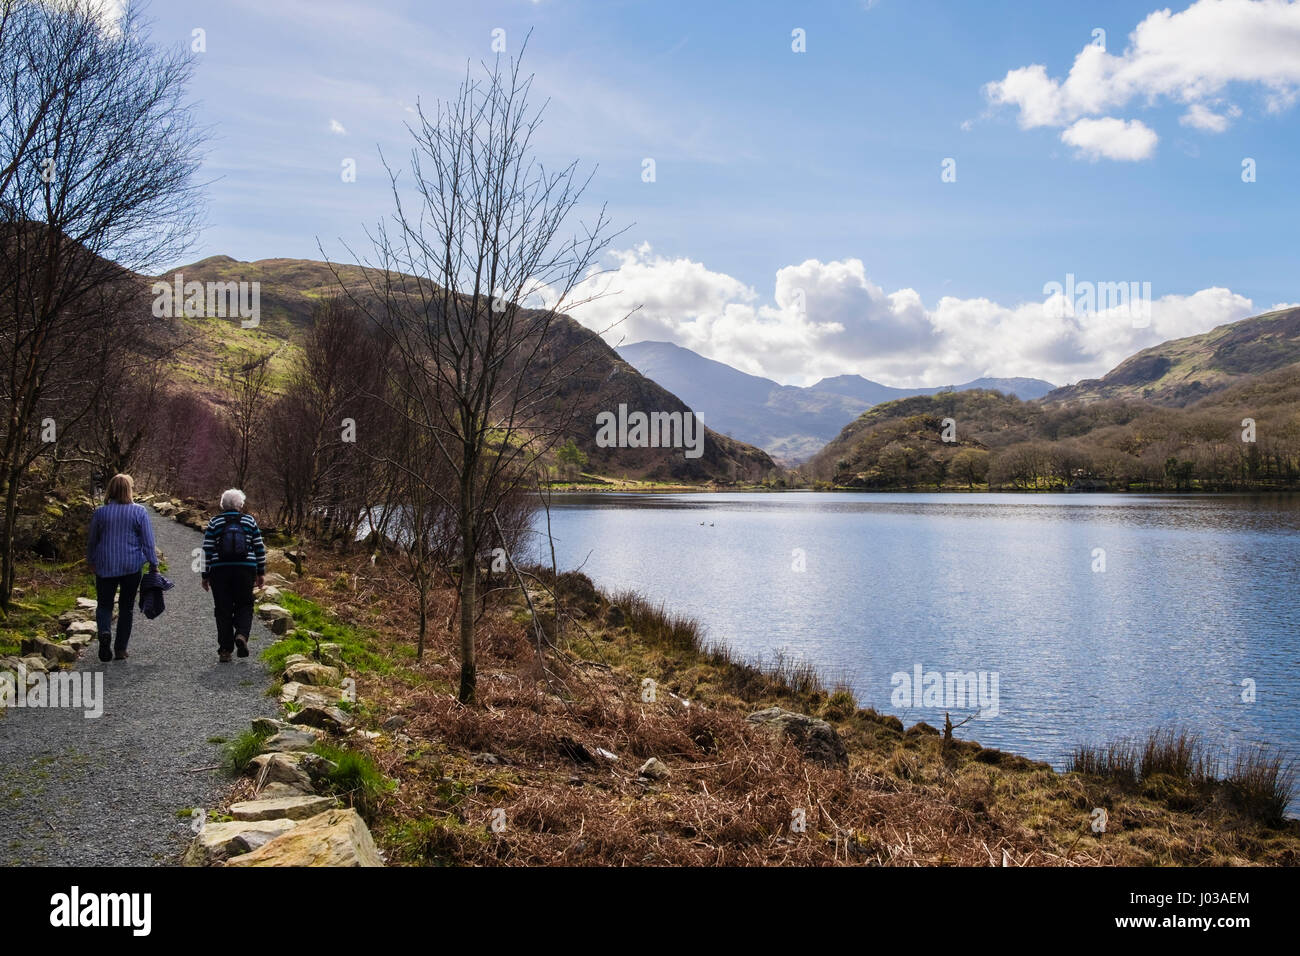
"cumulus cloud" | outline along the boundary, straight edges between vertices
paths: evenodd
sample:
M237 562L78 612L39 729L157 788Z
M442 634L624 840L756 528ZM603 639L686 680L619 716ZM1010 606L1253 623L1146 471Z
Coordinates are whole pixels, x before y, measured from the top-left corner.
M1099 119L1080 119L1063 131L1060 138L1063 142L1076 148L1078 154L1094 161L1101 158L1132 161L1149 158L1154 153L1158 138L1154 131L1138 120L1121 120L1111 116Z
M1048 126L1076 128L1080 120L1116 111L1135 101L1151 105L1165 99L1185 106L1183 125L1220 133L1242 110L1234 104L1223 105L1225 92L1234 84L1252 86L1263 95L1266 109L1276 112L1290 108L1300 94L1300 0L1199 0L1178 14L1165 9L1152 12L1135 28L1123 53L1115 55L1092 43L1081 49L1064 79L1050 78L1044 65L1035 64L1010 70L1003 79L986 84L985 91L992 104L1015 106L1022 129ZM1130 160L1132 150L1112 149L1116 156L1099 149L1096 156ZM1122 136L1130 146L1138 141L1131 129Z
M862 261L854 258L828 262L809 260L777 270L769 299L738 280L690 259L661 257L645 245L616 254L611 270L583 281L574 298L597 297L571 311L576 320L603 333L610 343L667 340L748 372L791 384L809 384L824 376L854 373L899 387L956 384L986 375L1039 377L1061 384L1103 374L1134 352L1172 338L1196 334L1259 312L1250 300L1221 287L1149 298L1149 310L1102 293L1121 276L1071 280L1072 297L1045 282L1043 299L1008 306L985 298L964 299L946 296L930 307L914 289L887 291L871 280ZM1091 300L1080 293L1089 288L1099 291ZM1138 296L1151 295L1138 284ZM1050 280L1065 285L1065 276Z
M1220 133L1226 130L1230 124L1230 120L1240 116L1241 112L1240 108L1233 105L1228 107L1224 113L1218 113L1208 106L1201 103L1193 103L1179 120L1182 125L1208 132Z
M331 118L329 122L329 131L334 134L339 135L346 135L347 131L341 122L336 119Z

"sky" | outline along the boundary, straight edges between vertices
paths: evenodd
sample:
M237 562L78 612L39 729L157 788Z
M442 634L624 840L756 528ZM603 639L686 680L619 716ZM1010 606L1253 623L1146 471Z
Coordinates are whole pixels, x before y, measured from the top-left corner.
M434 106L503 44L534 75L534 101L546 101L537 158L595 171L579 214L589 218L603 202L620 234L580 293L603 293L571 314L612 343L668 340L752 373L794 385L849 372L897 386L946 385L985 375L1039 377L1060 384L1100 375L1140 348L1300 301L1300 0L1198 0L1194 3L883 0L718 3L617 0L486 0L482 2L311 0L155 0L144 5L156 43L199 47L192 89L205 140L206 228L195 238L188 262L221 253L242 260L285 257L355 261L371 252L365 230L394 209L379 150L399 169L406 165L415 103ZM1116 300L1117 283L1138 296ZM340 174L350 159L356 181Z

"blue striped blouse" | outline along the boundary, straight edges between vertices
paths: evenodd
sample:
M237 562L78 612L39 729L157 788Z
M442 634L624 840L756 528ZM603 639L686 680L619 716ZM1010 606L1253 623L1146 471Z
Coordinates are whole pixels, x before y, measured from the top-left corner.
M97 508L91 518L87 547L87 559L99 577L117 577L139 572L146 562L156 565L157 559L151 522L145 508L141 504L110 502Z

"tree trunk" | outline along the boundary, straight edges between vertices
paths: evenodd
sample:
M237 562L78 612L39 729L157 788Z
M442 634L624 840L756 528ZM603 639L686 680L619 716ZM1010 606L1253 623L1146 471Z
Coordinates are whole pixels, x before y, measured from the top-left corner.
M463 704L470 705L475 702L476 690L475 627L478 569L476 531L471 501L470 480L462 479L462 504L460 518L462 549L462 571L459 584L460 608L460 635L461 675L459 699Z
M0 608L7 613L10 607L15 576L15 565L14 542L16 530L16 511L18 491L18 479L11 473L6 483L4 520L3 528L0 532Z

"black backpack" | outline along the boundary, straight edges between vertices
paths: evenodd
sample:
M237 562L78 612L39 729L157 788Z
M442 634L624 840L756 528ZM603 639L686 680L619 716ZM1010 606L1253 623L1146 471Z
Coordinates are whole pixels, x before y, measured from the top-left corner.
M217 560L224 562L242 562L247 560L249 549L247 535L241 519L237 518L232 520L227 518L218 540L217 551Z

